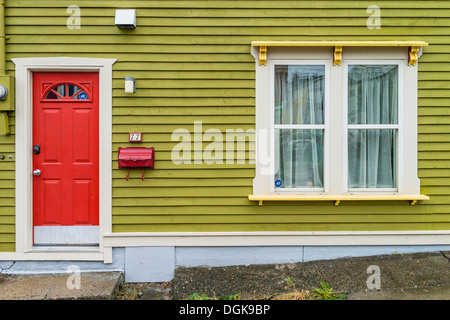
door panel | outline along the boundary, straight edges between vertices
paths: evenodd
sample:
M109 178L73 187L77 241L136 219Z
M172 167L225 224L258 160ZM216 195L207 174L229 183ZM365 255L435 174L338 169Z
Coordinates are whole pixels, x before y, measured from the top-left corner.
M83 109L79 110L74 110L73 117L74 115L74 123L78 124L72 129L74 130L73 135L78 138L74 140L73 149L73 153L74 157L73 159L74 163L86 162L90 162L90 158L91 158L89 154L90 150L89 146L92 138L90 130L89 130L92 125L91 122L91 110L86 110Z
M39 144L40 148L40 154L33 154L33 170L39 169L41 174L33 177L33 224L35 232L35 244L39 244L36 239L46 238L46 242L54 243L64 238L64 244L70 243L66 226L97 226L99 222L99 145L98 73L76 72L35 72L33 76L33 145ZM75 230L98 230L98 228L82 229L70 228L70 232L79 244L81 235L75 235ZM45 230L45 236L36 235L41 230ZM91 233L87 238L92 241ZM58 236L58 232L67 234Z
M75 223L80 225L81 224L88 224L91 219L92 209L90 205L90 199L92 191L92 180L74 180L73 186L74 204L74 215Z
M44 200L43 206L48 209L43 211L43 215L40 224L44 225L59 224L61 223L60 216L61 218L61 185L62 187L61 180L53 180L47 179L43 181L43 188L41 195Z
M47 163L52 162L61 162L61 110L51 110L43 109L42 113L44 124L44 131L45 129L44 138L45 144L44 153L44 157L43 161ZM42 145L41 148L42 151Z

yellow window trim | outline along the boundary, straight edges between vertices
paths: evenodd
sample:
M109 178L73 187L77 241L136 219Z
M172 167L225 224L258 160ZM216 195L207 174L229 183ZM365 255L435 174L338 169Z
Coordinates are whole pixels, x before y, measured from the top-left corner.
M258 201L260 206L265 201L334 201L337 207L341 201L377 201L398 200L396 201L405 200L410 201L410 204L413 205L420 200L430 200L429 196L425 195L366 195L360 194L356 195L249 195L248 199L252 201Z
M266 65L267 55L267 47L311 47L326 46L333 47L333 65L341 65L343 47L349 46L370 47L408 47L408 65L415 65L418 59L418 54L420 47L428 46L428 43L423 41L254 41L250 44L254 47L259 47L259 65Z

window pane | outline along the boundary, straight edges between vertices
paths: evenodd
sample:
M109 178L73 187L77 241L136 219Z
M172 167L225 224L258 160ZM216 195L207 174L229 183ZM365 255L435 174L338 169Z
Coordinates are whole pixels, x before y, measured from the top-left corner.
M397 129L366 130L362 129L353 129L348 131L348 188L397 188L396 178L397 174L396 166L397 160Z
M78 92L74 97L73 95L72 99L77 100L83 100L87 99L87 95L85 91L81 90L82 91L77 91L74 93Z
M348 124L398 124L398 65L349 65L348 70Z
M68 84L68 92L67 96L70 97L71 97L75 94L80 90L82 89L77 86L70 84Z
M277 65L275 68L275 124L324 124L324 102L325 66L321 65Z
M275 163L276 167L275 180L275 186L278 188L323 188L323 171L324 133L322 129L275 129Z
M64 84L53 87L49 92L48 92L45 98L46 100L51 99L60 99L66 95L66 85Z

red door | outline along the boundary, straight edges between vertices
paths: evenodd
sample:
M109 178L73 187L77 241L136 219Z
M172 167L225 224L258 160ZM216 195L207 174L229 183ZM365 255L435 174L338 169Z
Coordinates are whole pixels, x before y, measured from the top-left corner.
M76 72L34 72L33 77L33 213L34 237L35 244L44 243L84 243L85 229L72 227L81 226L99 226L99 124L98 73Z

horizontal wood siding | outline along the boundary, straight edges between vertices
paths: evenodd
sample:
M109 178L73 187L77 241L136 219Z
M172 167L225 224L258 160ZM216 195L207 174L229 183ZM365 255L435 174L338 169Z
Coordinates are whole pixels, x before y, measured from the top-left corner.
M61 56L117 58L113 68L113 232L154 231L261 231L428 230L450 229L450 34L450 1L315 1L215 0L101 1L97 0L59 1L6 0L7 70L14 75L14 66L10 58ZM249 201L255 169L248 161L251 154L246 153L246 164L204 164L176 165L171 160L171 150L178 143L170 140L172 132L180 127L193 132L194 121L202 121L202 130L218 129L225 134L226 129L253 129L255 125L255 62L250 53L250 43L257 40L419 40L429 42L419 61L419 173L423 193L431 196L431 200L411 206L406 202L342 202L338 208L332 202L316 203L268 203L261 206ZM14 159L0 161L0 251L14 250ZM140 145L156 148L156 170L146 170L145 181L140 180L141 171L131 170L129 182L125 179L126 171L117 169L117 148L129 146L127 132L142 131L144 142ZM116 8L137 8L137 29L120 31L113 23ZM69 30L66 26L68 6L74 4L81 8L81 29ZM369 30L366 25L368 7L375 4L381 8L381 29ZM12 135L0 138L0 153L14 154L14 116L11 116ZM136 94L126 95L123 89L125 76L136 77Z
M14 113L9 113L10 135L6 136L0 136L0 154L5 156L4 160L0 160L0 252L9 252L15 250L15 179L15 144L14 146L15 120ZM12 155L12 159L8 157Z

